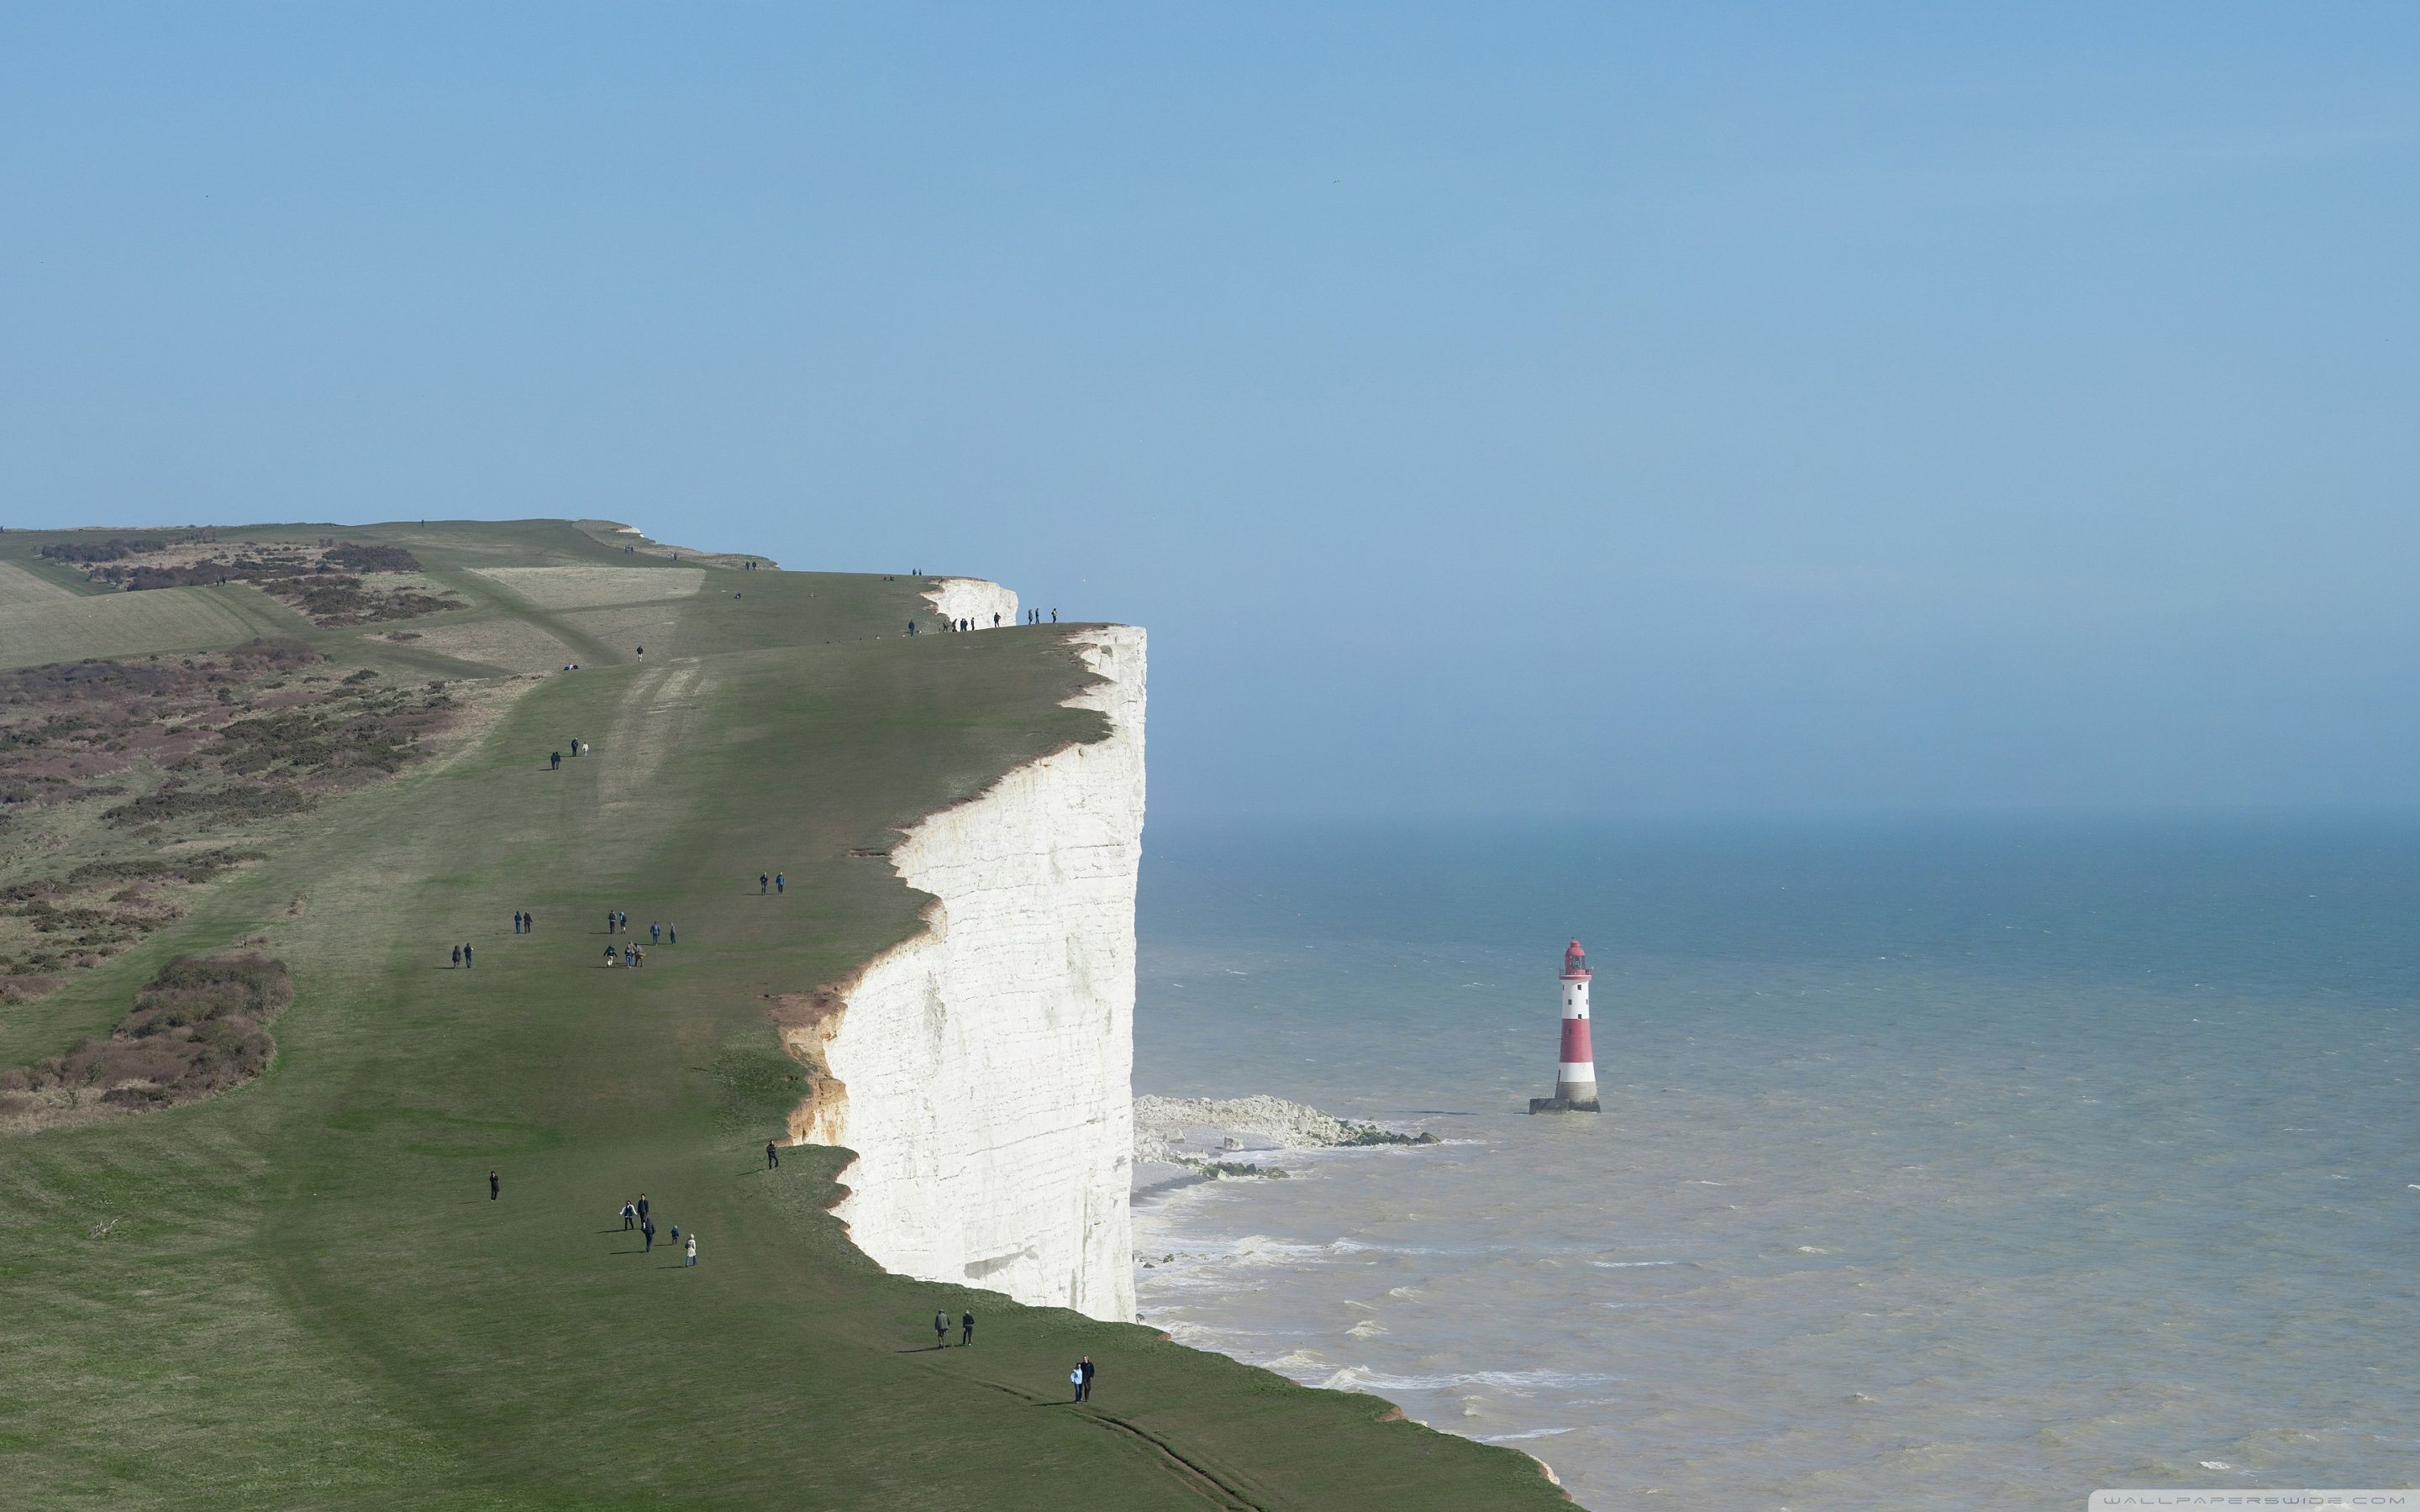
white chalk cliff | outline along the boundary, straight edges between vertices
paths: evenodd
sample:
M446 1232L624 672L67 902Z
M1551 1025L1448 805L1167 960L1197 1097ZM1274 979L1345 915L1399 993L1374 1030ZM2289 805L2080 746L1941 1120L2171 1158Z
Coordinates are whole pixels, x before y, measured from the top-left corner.
M1068 702L1109 717L1105 739L1063 748L1013 770L976 798L926 818L891 856L908 884L932 895L924 932L871 963L824 1011L784 1033L825 1073L793 1125L799 1138L855 1149L839 1211L860 1249L892 1273L998 1289L1023 1303L1066 1306L1103 1319L1131 1320L1135 1311L1128 1211L1133 1140L1130 1082L1135 959L1134 911L1144 807L1145 633L1115 625L1069 637L1102 682Z
M939 616L952 625L961 619L969 621L974 628L993 628L995 614L999 627L1006 627L1018 623L1018 598L1016 593L995 582L975 579L954 577L939 579L936 587L923 594Z

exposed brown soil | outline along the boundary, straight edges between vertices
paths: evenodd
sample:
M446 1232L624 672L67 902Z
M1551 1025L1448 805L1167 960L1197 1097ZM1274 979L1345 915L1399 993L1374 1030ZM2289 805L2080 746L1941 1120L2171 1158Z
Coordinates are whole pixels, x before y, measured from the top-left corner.
M836 987L825 986L807 993L766 995L783 1048L806 1069L806 1095L786 1119L793 1142L831 1144L845 1108L846 1086L830 1074L825 1052L847 1004Z
M141 1111L192 1101L249 1080L267 1068L275 1047L268 1027L293 995L286 964L256 954L215 958L177 957L137 993L134 1006L106 1040L86 1040L35 1065L0 1072L0 1121L42 1126L114 1111Z

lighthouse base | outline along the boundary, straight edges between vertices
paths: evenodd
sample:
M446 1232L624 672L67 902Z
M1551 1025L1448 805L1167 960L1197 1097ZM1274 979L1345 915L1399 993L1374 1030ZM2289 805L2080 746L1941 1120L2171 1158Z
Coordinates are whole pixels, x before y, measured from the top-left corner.
M1528 1103L1528 1112L1532 1114L1560 1112L1576 1112L1596 1113L1601 1111L1599 1101L1593 1096L1578 1099L1558 1096L1546 1098L1531 1098Z

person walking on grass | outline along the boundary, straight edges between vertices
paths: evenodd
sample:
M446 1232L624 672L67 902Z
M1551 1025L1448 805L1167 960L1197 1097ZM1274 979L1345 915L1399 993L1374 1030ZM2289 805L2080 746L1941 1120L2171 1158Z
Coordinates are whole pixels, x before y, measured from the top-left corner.
M685 1267L695 1267L698 1262L698 1246L696 1235L692 1232L687 1242Z
M962 1347L970 1347L975 1322L974 1316L970 1308L962 1316Z
M535 933L535 915L524 911L523 918L525 933Z
M501 1186L499 1173L492 1168L489 1175L491 1201L499 1198Z
M559 770L563 760L562 754L559 750L551 752L551 770Z
M637 1220L637 1213L635 1206L627 1200L621 1210L624 1231L629 1231L635 1228Z
M765 1148L765 1151L768 1169L778 1168L780 1164L777 1145L774 1141L768 1140Z
M643 1253L652 1254L652 1246L657 1230L651 1220L643 1217L640 1227L640 1230L643 1236L644 1245Z
M934 1323L937 1339L936 1349L946 1349L949 1321L944 1311L937 1311Z
M667 924L667 943L674 945L677 945L677 933L676 925Z
M645 1194L642 1191L636 1201L636 1210L643 1223L648 1220L650 1212L650 1203Z
M614 925L615 916L613 911L609 910L607 915L608 932L609 935L614 933Z
M453 967L458 968L461 963L461 947L458 945L453 948L451 959Z
M776 872L774 879L776 894L785 893L785 874L780 872Z
M617 963L617 953L613 946L609 945L603 949L604 963L607 968L613 968Z
M1082 1357L1078 1367L1080 1377L1079 1400L1089 1401L1092 1396L1095 1370L1094 1365L1088 1353Z
M462 962L465 968L471 968L473 964L473 949L471 945L466 943L462 948Z
M662 935L662 925L659 922L651 922L650 928L651 943L660 944Z
M766 874L760 873L759 881L760 885L760 896L767 893L769 884L769 877Z
M1085 1378L1082 1366L1078 1365L1071 1369L1069 1379L1073 1392L1073 1401L1079 1403L1085 1399Z

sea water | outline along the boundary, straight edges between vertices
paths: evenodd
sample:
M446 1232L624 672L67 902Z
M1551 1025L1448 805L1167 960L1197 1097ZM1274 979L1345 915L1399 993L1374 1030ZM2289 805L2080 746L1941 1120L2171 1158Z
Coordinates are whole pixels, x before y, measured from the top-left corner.
M1138 1207L1140 1310L1174 1336L1325 1386L1378 1393L1433 1427L1535 1453L1590 1507L2077 1508L2096 1486L2414 1486L2420 1456L2420 829L2407 824L2068 824L1205 828L1154 823L1144 869L1136 1088L1218 1097L1262 1091L1437 1134L1444 1144L1294 1157L1289 1179L1198 1184ZM1527 1116L1555 1079L1561 948L1574 935L1589 949L1602 1115Z

